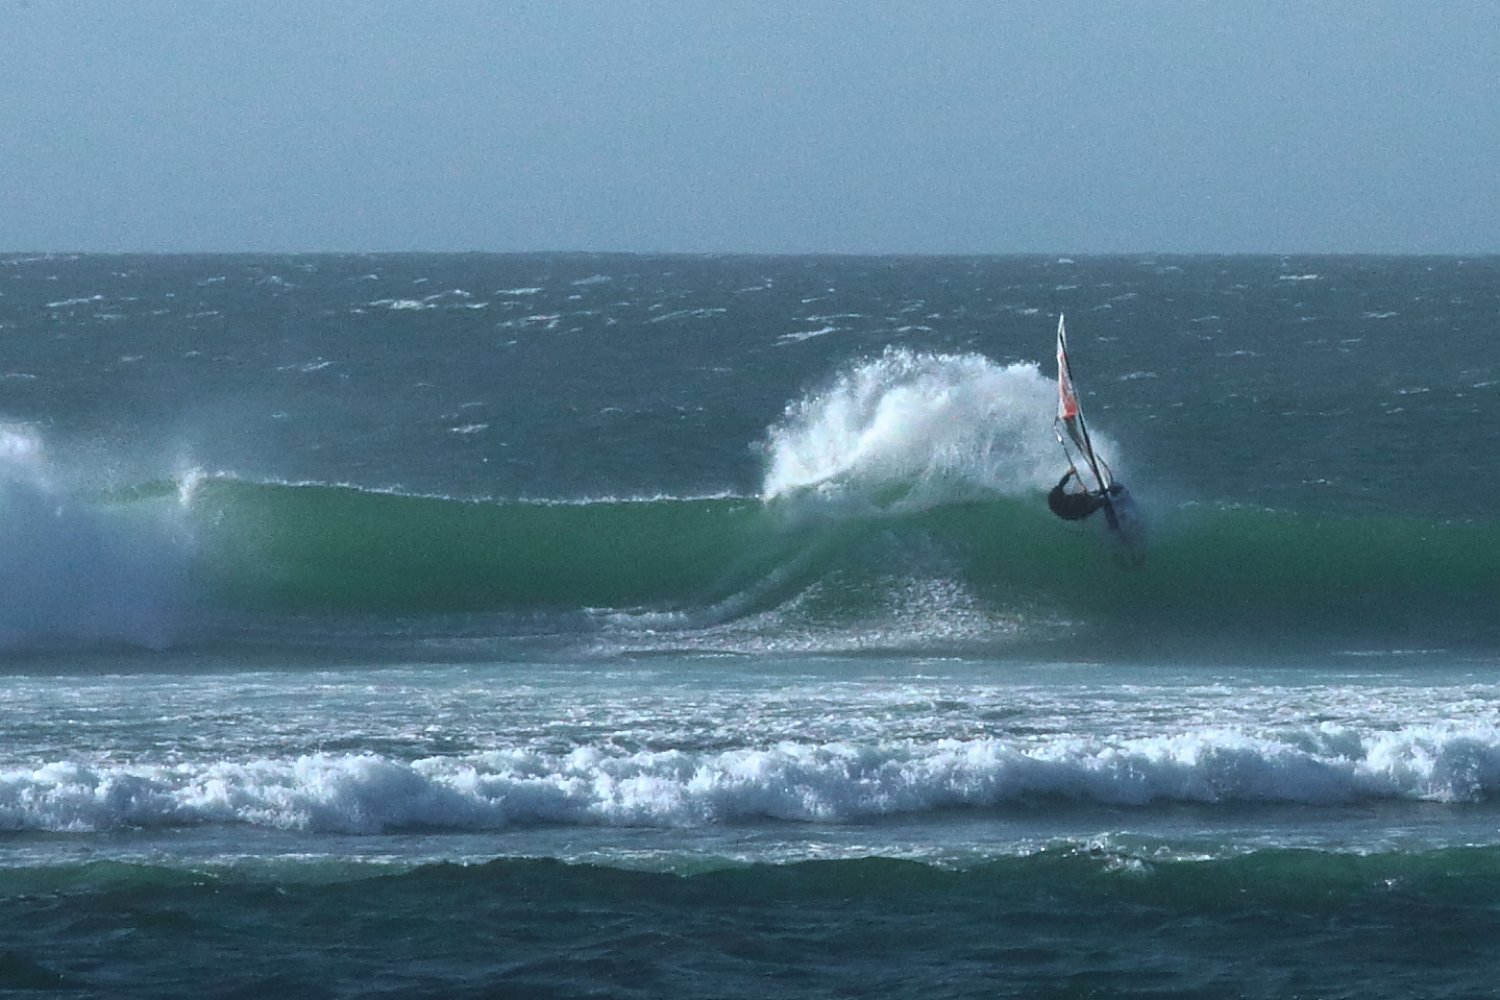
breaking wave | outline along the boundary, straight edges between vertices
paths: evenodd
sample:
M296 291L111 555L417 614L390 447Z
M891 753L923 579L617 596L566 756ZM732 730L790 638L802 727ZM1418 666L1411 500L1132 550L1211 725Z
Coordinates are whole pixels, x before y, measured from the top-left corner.
M54 479L39 437L24 428L0 428L0 596L0 648L82 642L155 646L170 642L181 622L188 559L185 541L170 514L96 502Z
M70 832L222 824L335 833L373 834L400 830L490 830L532 824L691 827L769 820L839 823L960 808L1042 807L1048 802L1079 802L1133 808L1179 803L1222 805L1257 803L1342 805L1370 800L1488 803L1500 795L1500 732L1490 725L1458 727L1417 727L1391 732L1327 729L1269 738L1226 729L1115 741L1069 736L1036 743L998 738L897 742L866 745L781 743L764 749L623 752L583 746L563 754L520 749L411 760L368 754L150 765L61 762L0 770L0 830Z
M766 477L759 496L603 498L572 501L472 500L317 483L254 482L229 475L195 475L82 499L49 483L34 440L12 435L0 457L0 494L9 534L0 640L170 641L185 611L304 620L326 617L402 620L468 617L469 632L505 633L511 619L531 630L608 632L617 649L984 651L1031 641L1076 643L1075 651L1157 655L1183 642L1296 643L1326 649L1493 647L1499 640L1500 522L1387 517L1333 517L1213 504L1147 508L1145 562L1123 555L1102 524L1058 522L1042 501L1060 462L1049 421L1055 384L1030 365L1001 366L976 355L934 355L892 350L855 365L790 407L762 441ZM1105 442L1118 469L1129 465L1113 444Z
M1057 386L1033 364L998 365L981 355L936 355L891 348L875 360L856 364L839 374L832 385L789 406L783 418L768 434L764 496L771 500L812 493L825 501L835 498L904 509L1003 495L1022 496L1050 486L1056 477L1059 455L1051 426Z
M1102 525L1066 525L1047 514L1040 494L903 509L909 491L889 507L750 498L668 498L557 503L461 500L368 492L340 486L263 484L216 478L198 486L190 502L199 596L229 608L285 614L434 615L474 612L629 613L651 627L706 627L754 617L761 628L869 628L921 598L923 615L962 610L975 637L993 639L1023 621L1031 638L1107 634L1113 642L1161 643L1197 636L1284 638L1319 636L1346 645L1379 640L1464 645L1495 640L1500 567L1488 554L1500 546L1500 525L1391 518L1327 518L1253 509L1197 506L1154 512L1145 564L1128 568ZM901 641L922 646L921 622Z

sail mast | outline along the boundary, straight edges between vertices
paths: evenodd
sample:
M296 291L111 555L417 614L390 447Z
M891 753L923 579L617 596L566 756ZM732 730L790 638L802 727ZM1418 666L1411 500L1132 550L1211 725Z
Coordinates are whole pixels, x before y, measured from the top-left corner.
M1057 420L1062 423L1090 469L1101 492L1108 490L1112 482L1108 467L1095 454L1073 383L1070 361L1067 350L1064 316L1060 313L1057 334L1057 351L1059 398L1059 408Z

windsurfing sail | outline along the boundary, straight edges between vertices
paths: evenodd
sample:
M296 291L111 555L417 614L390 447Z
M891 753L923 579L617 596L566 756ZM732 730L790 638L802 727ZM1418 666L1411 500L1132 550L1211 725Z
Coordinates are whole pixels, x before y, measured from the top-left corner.
M1107 463L1095 453L1092 445L1074 384L1067 348L1064 318L1060 313L1057 334L1057 352L1059 403L1054 429L1071 463L1077 465L1063 435L1064 430L1077 450L1083 464L1092 474L1098 491L1107 492L1113 484L1113 478Z

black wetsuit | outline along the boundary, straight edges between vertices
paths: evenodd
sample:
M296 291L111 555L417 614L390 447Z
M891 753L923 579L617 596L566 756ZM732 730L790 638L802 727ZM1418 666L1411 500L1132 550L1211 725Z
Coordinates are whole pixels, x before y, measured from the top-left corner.
M1099 492L1069 492L1065 488L1069 479L1077 475L1076 470L1070 469L1058 482L1049 493L1047 500L1049 508L1058 517L1067 520L1081 520L1088 517L1100 508L1106 505L1106 498ZM1111 497L1117 495L1123 490L1117 483L1110 488Z

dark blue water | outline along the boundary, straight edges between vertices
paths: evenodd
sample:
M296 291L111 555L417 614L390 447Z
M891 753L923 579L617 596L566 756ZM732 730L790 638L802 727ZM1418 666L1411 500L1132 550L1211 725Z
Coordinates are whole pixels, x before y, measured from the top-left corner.
M1481 996L1493 983L1500 745L1496 468L1484 458L1500 427L1490 336L1500 309L1500 263L1491 258L815 258L447 255L11 258L0 270L0 990L81 996ZM1064 310L1089 426L1142 512L1144 547L1125 559L1102 524L1057 522L1042 499L1067 462L1054 436L1053 331Z

